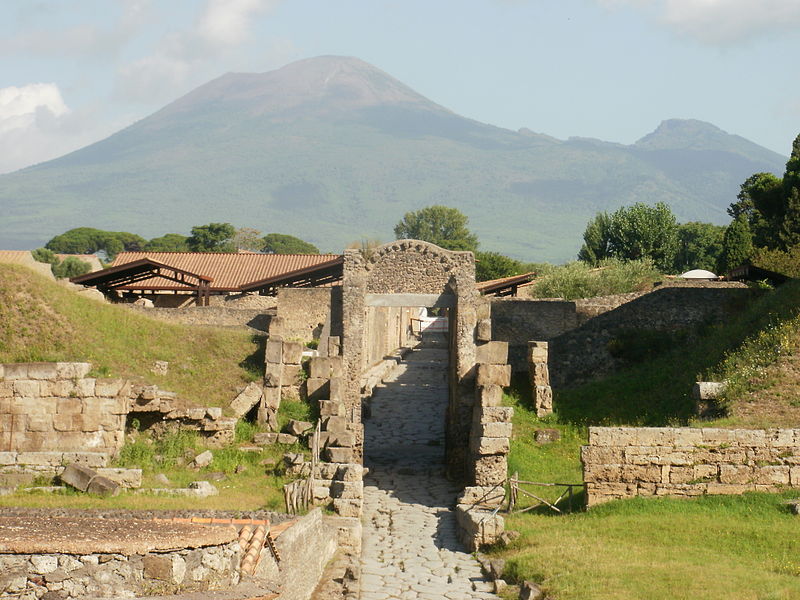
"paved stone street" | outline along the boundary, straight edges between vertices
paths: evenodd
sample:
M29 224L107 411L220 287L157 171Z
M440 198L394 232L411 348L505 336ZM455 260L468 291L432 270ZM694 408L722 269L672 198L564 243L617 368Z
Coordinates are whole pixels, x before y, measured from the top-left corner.
M446 364L448 352L443 349L421 348L413 351L394 371L383 387L376 389L372 401L372 417L365 422L365 464L371 471L365 479L364 525L361 584L361 600L406 599L454 600L498 597L490 592L492 586L482 577L479 565L470 554L465 553L457 539L455 517L452 508L459 490L444 478L444 426L447 401Z

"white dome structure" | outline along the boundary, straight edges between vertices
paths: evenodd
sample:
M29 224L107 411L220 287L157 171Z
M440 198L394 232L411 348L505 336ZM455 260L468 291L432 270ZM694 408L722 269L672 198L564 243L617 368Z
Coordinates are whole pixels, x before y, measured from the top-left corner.
M717 275L709 271L701 269L695 269L686 272L678 276L683 279L704 280L715 280L719 277Z

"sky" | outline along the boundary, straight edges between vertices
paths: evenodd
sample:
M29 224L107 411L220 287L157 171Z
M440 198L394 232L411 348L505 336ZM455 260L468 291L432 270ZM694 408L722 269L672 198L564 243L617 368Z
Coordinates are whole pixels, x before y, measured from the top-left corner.
M148 115L196 87L227 72L265 72L293 61L320 55L352 55L373 64L434 101L468 118L515 130L523 127L561 139L580 135L629 145L655 129L663 119L698 118L787 156L800 129L800 78L795 67L800 51L800 0L1 0L0 5L0 174L53 158L103 138Z

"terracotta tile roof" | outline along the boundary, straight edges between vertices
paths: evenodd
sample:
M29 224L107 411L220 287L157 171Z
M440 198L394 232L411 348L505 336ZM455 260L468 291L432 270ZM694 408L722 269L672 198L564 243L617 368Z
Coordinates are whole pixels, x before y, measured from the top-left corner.
M146 258L185 271L212 278L211 291L237 291L243 286L253 282L269 279L283 274L307 268L339 258L339 255L327 254L319 255L236 253L122 252L116 257L111 266L113 267ZM177 283L159 278L150 278L121 289L157 289L170 290L187 288Z

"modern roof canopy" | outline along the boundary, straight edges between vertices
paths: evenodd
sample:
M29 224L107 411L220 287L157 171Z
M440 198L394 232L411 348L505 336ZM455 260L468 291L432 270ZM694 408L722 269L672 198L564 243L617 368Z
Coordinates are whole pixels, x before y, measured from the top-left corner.
M516 296L518 288L530 282L536 274L535 272L530 272L524 274L498 279L479 282L476 285L478 291L484 295L492 295L500 297L507 296Z

